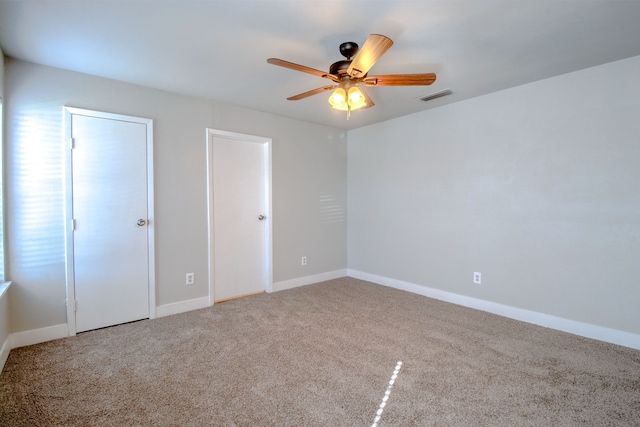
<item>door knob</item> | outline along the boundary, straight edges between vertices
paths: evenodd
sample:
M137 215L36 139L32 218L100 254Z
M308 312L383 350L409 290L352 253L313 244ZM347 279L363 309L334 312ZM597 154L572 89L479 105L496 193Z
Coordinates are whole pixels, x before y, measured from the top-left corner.
M258 218L261 222L262 221L267 218L265 217L267 216L261 215L259 215Z
M145 225L146 224L146 220L144 219L140 219L137 221L137 225L140 226L140 227Z

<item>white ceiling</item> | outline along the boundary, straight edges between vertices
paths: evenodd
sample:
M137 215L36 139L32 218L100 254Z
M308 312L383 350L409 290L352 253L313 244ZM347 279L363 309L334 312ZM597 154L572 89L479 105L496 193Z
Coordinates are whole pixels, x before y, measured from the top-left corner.
M636 0L378 0L17 0L0 0L0 44L6 56L184 94L219 100L262 111L349 130L415 112L623 58L640 55L640 1ZM354 112L347 122L346 113L332 110L327 102L329 91L300 101L287 101L286 97L332 83L326 79L267 64L266 59L272 56L328 72L329 64L342 59L337 46L349 40L361 45L370 33L387 34L396 43L368 73L379 74L436 72L438 79L432 86L366 88L376 107ZM416 99L449 87L454 94L426 103Z

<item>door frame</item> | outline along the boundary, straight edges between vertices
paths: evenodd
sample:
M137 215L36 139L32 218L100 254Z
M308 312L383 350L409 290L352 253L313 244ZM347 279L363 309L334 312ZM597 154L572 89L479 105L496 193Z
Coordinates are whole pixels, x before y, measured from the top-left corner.
M215 288L214 277L214 265L215 255L214 251L215 233L213 209L214 205L214 188L213 184L214 176L213 164L214 148L214 137L221 137L232 140L261 144L265 145L264 168L265 200L267 221L265 233L265 246L266 252L265 256L266 292L273 292L273 271L272 214L272 142L271 138L207 128L206 133L207 182L208 245L208 268L209 306L214 305L214 292Z
M77 115L137 123L146 125L147 209L147 216L148 278L149 312L150 320L156 317L155 279L154 196L153 149L153 120L145 118L110 113L67 106L64 106L64 129L63 136L65 180L64 198L65 202L65 247L67 315L68 336L76 336L75 295L74 253L73 238L73 197L72 152L72 116Z

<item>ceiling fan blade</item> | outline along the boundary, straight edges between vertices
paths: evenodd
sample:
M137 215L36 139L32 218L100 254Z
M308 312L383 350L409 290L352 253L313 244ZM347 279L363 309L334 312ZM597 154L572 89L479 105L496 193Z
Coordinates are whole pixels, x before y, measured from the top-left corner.
M393 45L393 41L389 38L383 35L375 34L371 34L367 39L356 55L353 59L347 71L350 76L357 78L365 76L367 73L380 57Z
M302 93L286 98L289 100L298 100L321 93L331 90L337 87L336 85L330 85L318 88Z
M338 82L338 77L323 71L301 65L280 59L276 58L270 58L266 61L271 64L291 69L297 71L305 72L306 73L329 79L335 82Z
M426 73L422 74L395 74L387 75L369 76L364 78L363 83L368 86L410 86L431 85L436 79L436 74L432 73Z

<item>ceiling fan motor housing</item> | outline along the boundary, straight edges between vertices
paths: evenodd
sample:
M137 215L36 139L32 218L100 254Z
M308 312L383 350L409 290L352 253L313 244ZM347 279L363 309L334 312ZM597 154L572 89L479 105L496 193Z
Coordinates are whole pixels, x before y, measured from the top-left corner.
M335 75L339 76L346 75L352 59L358 51L359 47L357 43L353 42L343 42L339 47L340 53L347 59L335 62L330 67L329 73Z
M352 61L350 60L342 60L334 63L330 66L330 68L329 73L338 76L346 75L349 67Z
M358 51L358 43L352 42L345 42L340 45L340 53L347 59L345 60L334 62L329 69L329 73L335 76L341 76L347 74L347 70L351 64L351 58L353 58Z

